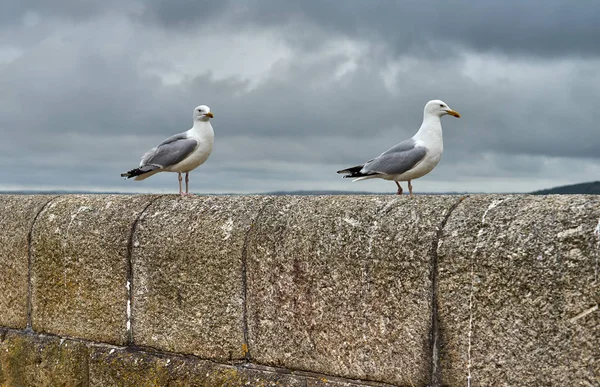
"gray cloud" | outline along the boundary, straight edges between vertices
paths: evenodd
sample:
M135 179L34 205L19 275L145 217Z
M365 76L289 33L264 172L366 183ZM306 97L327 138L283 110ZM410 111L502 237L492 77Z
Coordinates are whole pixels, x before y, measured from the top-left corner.
M337 1L331 0L288 2L273 0L252 1L242 3L231 0L219 2L217 6L211 2L175 1L159 0L148 3L143 13L145 19L161 23L167 27L184 27L215 18L218 23L228 22L237 27L251 25L280 27L288 25L289 40L301 40L307 30L318 28L330 33L337 33L359 39L382 40L398 55L408 51L432 54L450 41L476 51L514 53L525 55L554 56L572 55L577 56L597 56L600 52L600 47L597 43L600 36L600 27L596 17L600 6L595 0L586 0L576 3L564 0L535 1L473 2L468 0L454 1L408 1L398 2L383 0L362 1L358 0Z
M599 56L600 26L596 19L600 6L596 0L582 0L575 3L565 0L534 0L525 2L517 0L498 2L489 1L475 2L464 0L450 2L439 0L425 2L417 0L398 2L384 0L358 1L312 0L296 2L287 2L275 0L256 0L243 2L227 0L217 2L182 0L160 0L138 1L132 0L88 1L63 0L50 3L42 1L12 2L4 7L0 19L7 26L34 20L42 22L52 19L75 23L93 19L106 14L121 14L143 23L157 24L167 29L188 30L202 24L225 29L242 29L250 27L284 29L287 41L306 44L305 48L320 42L314 38L315 31L327 35L334 34L373 41L382 41L396 56L411 52L426 55L446 55L452 50L445 47L449 43L458 44L474 51L549 57L572 56Z

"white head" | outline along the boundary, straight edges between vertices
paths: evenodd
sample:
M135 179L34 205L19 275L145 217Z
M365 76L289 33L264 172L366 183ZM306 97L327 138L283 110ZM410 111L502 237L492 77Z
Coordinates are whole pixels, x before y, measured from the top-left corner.
M425 106L424 111L424 115L433 115L439 117L447 114L455 117L460 118L460 114L457 112L449 108L447 104L440 100L430 100Z
M208 106L204 105L200 105L194 109L194 112L193 116L194 122L199 121L207 122L209 119L214 117L212 113L211 114L210 109Z

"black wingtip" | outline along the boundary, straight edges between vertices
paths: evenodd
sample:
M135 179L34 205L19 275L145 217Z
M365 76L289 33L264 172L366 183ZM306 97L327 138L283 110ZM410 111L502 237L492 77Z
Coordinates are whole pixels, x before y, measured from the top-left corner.
M156 170L161 168L159 166L151 165L144 165L146 166L139 167L126 172L121 174L121 177L124 177L128 179L134 177L148 173Z
M139 168L137 168L120 174L121 177L128 179L139 175L142 174Z
M142 167L143 168L136 168L121 174L120 176L128 179L141 175L145 173L150 172L150 170L146 169Z
M371 173L361 173L362 168L363 169L364 165L360 165L344 169L336 172L339 174L347 174L342 178L355 178L373 175L378 173L369 172Z
M346 175L342 177L345 178L356 178L370 176L377 175L379 174L374 172L366 173L357 172L353 172Z

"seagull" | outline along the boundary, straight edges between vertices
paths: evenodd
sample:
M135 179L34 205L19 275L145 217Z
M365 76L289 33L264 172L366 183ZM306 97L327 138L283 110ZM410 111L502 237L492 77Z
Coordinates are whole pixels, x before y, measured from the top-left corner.
M209 120L214 117L208 106L200 105L193 110L193 127L185 132L174 135L168 138L142 156L139 167L120 175L128 179L133 177L137 180L143 180L159 172L178 172L179 188L179 195L184 196L192 196L189 192L189 172L204 163L212 152L214 141L214 132ZM185 173L185 192L182 191L182 173Z
M441 159L443 148L442 128L440 118L445 115L451 115L460 119L460 114L449 108L447 104L440 100L432 100L425 104L423 122L417 133L411 138L396 145L375 158L370 160L363 164L338 171L339 174L346 174L343 178L354 178L354 181L376 178L394 181L398 187L397 194L401 195L404 191L398 182L407 180L410 195L414 194L411 180L421 177L432 171Z

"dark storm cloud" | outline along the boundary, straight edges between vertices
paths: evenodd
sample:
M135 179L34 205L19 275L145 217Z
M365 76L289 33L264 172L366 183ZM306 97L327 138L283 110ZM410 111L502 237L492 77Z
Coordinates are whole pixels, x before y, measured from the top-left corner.
M600 52L600 25L597 21L600 10L600 3L595 0L581 0L576 2L564 0L500 1L429 1L347 0L343 1L329 0L286 1L270 0L237 1L233 0L211 1L178 0L120 1L88 1L65 0L61 1L15 1L4 4L0 18L3 25L18 23L28 14L35 13L43 19L52 18L69 21L79 21L91 19L107 13L124 13L135 19L162 25L166 28L186 28L203 23L233 29L251 26L280 28L288 28L286 39L299 43L306 43L304 34L312 35L315 29L322 30L324 34L334 33L349 37L383 42L396 55L412 52L433 55L446 52L443 45L450 43L461 45L476 51L554 57L567 55L578 56L598 56Z
M232 0L216 2L207 2L158 0L147 2L143 15L147 20L157 21L168 27L180 27L213 21L220 23L229 22L233 28L247 25L262 26L270 25L275 27L290 26L288 39L300 41L308 29L317 27L323 30L357 38L383 41L397 56L409 51L427 53L443 50L443 44L455 43L476 51L488 52L493 51L535 56L597 56L600 52L600 24L597 19L600 12L600 3L595 0L583 0L576 2L563 0L503 1L431 1L345 0L293 1L261 0L242 2Z

